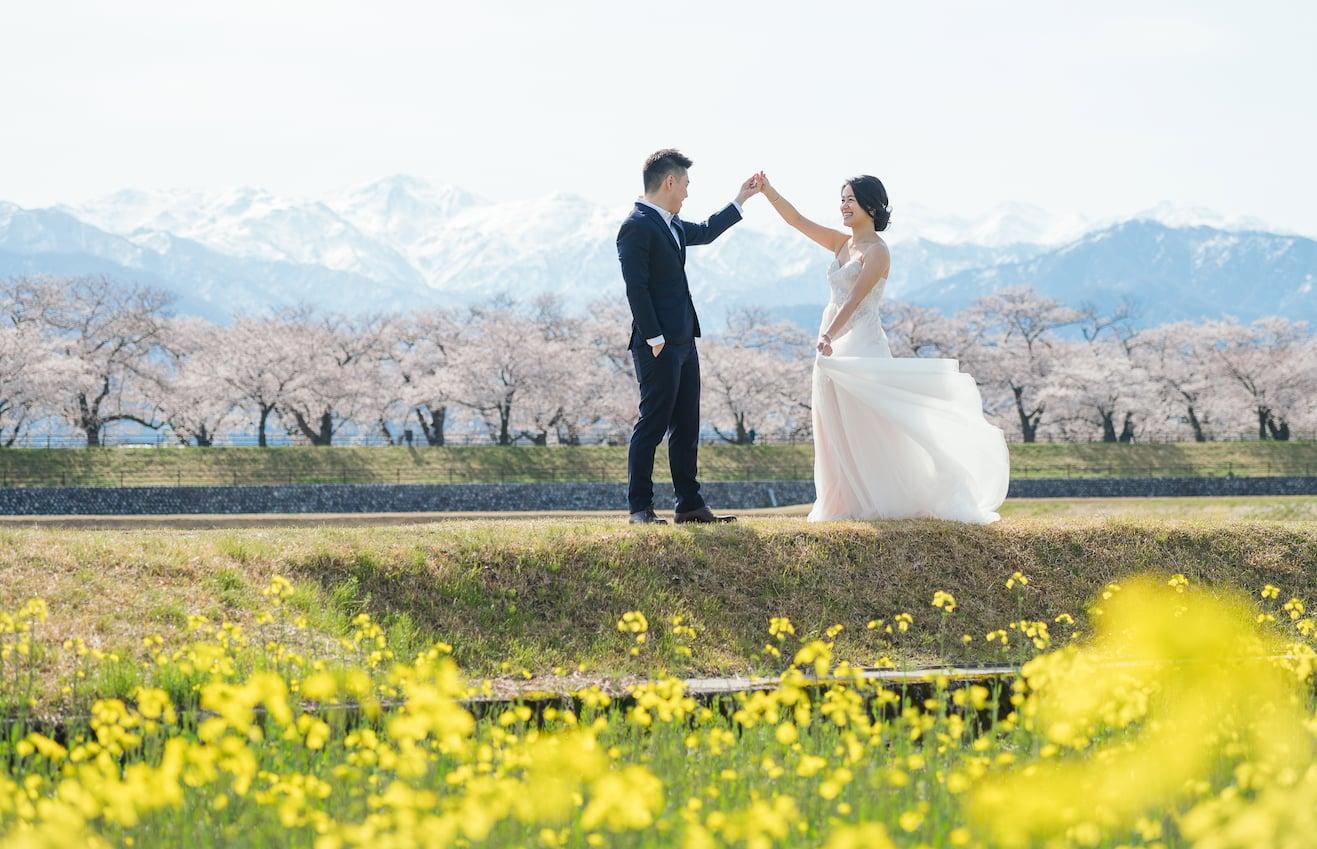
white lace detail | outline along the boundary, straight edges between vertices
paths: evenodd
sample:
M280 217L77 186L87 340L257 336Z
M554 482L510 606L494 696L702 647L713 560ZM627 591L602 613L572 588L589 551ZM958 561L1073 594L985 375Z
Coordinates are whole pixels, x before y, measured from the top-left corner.
M847 301L859 275L862 266L858 260L852 260L842 265L834 260L827 273L830 290L830 301L826 310L821 331L825 330L835 315ZM882 278L867 294L843 329L843 333L867 329L876 329L878 333L882 333L880 302L887 278Z

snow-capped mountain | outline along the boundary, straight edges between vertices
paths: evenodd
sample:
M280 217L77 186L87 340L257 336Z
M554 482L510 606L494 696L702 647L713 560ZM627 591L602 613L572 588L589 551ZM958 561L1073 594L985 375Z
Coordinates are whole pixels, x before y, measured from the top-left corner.
M137 230L131 238L108 233L58 209L27 210L0 201L0 275L29 274L98 275L155 286L175 294L179 312L221 320L240 312L259 312L268 308L310 303L323 305L325 309L356 312L365 304L382 309L403 309L417 302L418 285L382 280L319 265L228 254L196 241L161 231Z
M318 199L281 196L253 187L218 192L126 190L87 202L46 209L26 209L0 202L0 273L99 273L158 286L178 294L178 310L221 320L236 313L303 303L342 311L403 310L426 304L471 302L505 292L526 296L553 291L577 308L600 296L623 296L613 240L630 202L609 208L572 194L494 202L463 190L400 175L347 188ZM1317 243L1303 237L1271 233L1252 220L1225 218L1209 210L1162 205L1117 222L1053 215L1035 206L1009 202L975 216L941 214L915 204L894 207L888 237L894 258L886 295L952 309L998 287L1025 282L1068 302L1109 302L1126 293L1143 303L1149 318L1231 314L1247 319L1271 312L1317 320L1311 283L1317 270ZM827 255L762 209L750 209L746 222L713 244L690 251L693 293L709 326L728 308L754 304L811 324L828 294L824 277Z
M1078 237L1091 228L1092 222L1087 218L1077 215L1057 215L1035 205L1014 202L1000 204L977 216L950 215L936 212L916 203L904 208L895 205L888 241L894 245L915 238L942 245L973 245L996 248L1018 245L1058 245Z
M1205 227L1228 231L1277 232L1275 228L1258 218L1245 215L1228 215L1200 206L1187 206L1164 202L1155 206L1135 213L1129 219L1153 221L1170 228L1182 228ZM1104 222L1106 227L1120 222L1119 221Z
M1136 219L1095 231L1059 248L1040 253L1028 259L966 270L925 283L906 292L907 299L949 310L961 309L979 296L1007 286L1026 284L1069 305L1090 302L1108 308L1125 297L1142 307L1144 321L1156 322L1230 315L1246 320L1272 314L1317 322L1317 242L1303 237L1252 231L1230 232L1205 226L1173 227L1148 219Z
M407 259L386 241L367 235L323 202L283 198L258 189L245 188L214 194L192 191L143 192L130 190L62 210L102 229L146 244L157 234L168 234L196 242L228 256L315 266L422 286L424 281Z

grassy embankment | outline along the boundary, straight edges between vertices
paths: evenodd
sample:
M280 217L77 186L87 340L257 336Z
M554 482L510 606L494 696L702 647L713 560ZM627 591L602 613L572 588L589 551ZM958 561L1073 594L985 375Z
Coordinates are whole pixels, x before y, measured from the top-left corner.
M1016 651L985 642L985 634L1022 618L1052 622L1054 640L1070 633L1054 617L1069 612L1083 629L1086 604L1109 583L1143 572L1184 573L1193 583L1257 590L1269 582L1300 598L1317 599L1317 498L1197 501L1160 500L1079 516L1064 502L1006 506L1006 520L988 528L927 521L810 526L794 516L754 518L731 527L633 529L614 519L450 523L413 526L99 531L12 527L0 530L0 610L13 610L30 597L44 598L51 610L39 640L54 647L73 636L124 659L99 669L89 690L126 694L139 684L143 636L159 634L167 646L186 640L189 615L239 622L260 646L261 590L276 573L292 579L296 590L288 605L305 619L302 644L332 647L358 613L367 612L385 627L392 650L404 658L440 639L453 644L460 666L477 676L550 678L583 662L587 678L646 674L775 673L797 643L787 643L782 661L763 656L770 616L787 616L796 624L799 641L817 637L835 623L846 627L837 640L838 657L869 665L885 654L896 664L1016 660ZM629 610L642 610L651 621L653 638L636 657L614 624ZM689 660L675 655L668 620L679 614L698 631ZM865 628L867 622L912 613L915 625L906 633ZM960 605L945 623L929 603L938 589L952 593ZM1032 579L1023 592L1006 590L1005 580L1017 569ZM50 664L66 663L52 648Z
M429 448L189 448L172 446L94 449L13 449L0 451L0 485L137 485L327 482L366 483L478 482L554 480L624 481L627 475L625 446L590 446L559 448L472 446ZM1010 445L1013 477L1317 474L1317 442L1225 442L1118 445L1096 443ZM714 445L701 447L701 475L704 480L807 479L812 476L812 445L802 444L746 446ZM660 447L655 477L665 479L667 466L665 447Z
M576 681L573 699L554 706L517 701L470 710L471 691L442 646L396 659L374 623L359 616L339 655L302 649L307 599L280 577L265 584L268 617L249 631L203 623L183 646L117 667L123 696L55 717L30 714L48 623L42 604L26 603L17 622L0 612L0 847L162 847L459 847L884 849L1061 847L1183 849L1309 846L1317 781L1313 678L1315 620L1285 590L1305 583L1314 549L1311 529L1298 523L1097 522L1052 526L1031 518L983 533L928 524L805 530L788 520L688 534L573 526L528 528L527 541L506 545L453 527L420 543L349 536L310 552L304 540L276 539L319 584L349 568L400 604L447 586L445 568L529 590L519 598L540 618L573 612L572 632L590 627L613 602L645 600L706 612L681 581L715 595L720 613L758 616L762 595L810 615L861 614L838 589L897 604L928 576L912 566L941 568L962 606L916 610L914 636L931 616L956 626L985 614L1033 617L1109 571L1174 562L1184 573L1105 586L1095 630L1068 646L1061 620L1035 621L992 635L1031 660L1016 681L961 686L939 676L916 690L855 679L837 655L846 631L803 628L796 635L809 639L783 677L763 691L699 703L672 677L636 684L625 703ZM225 556L220 591L244 596L266 551L243 539L176 540L177 552L74 535L71 556L129 556L138 589ZM697 637L626 616L639 627L625 637L652 675L663 669L650 636ZM1250 598L1213 591L1234 579L1280 581ZM553 587L564 582L589 599L583 578L597 578L596 607L585 611ZM1034 578L1012 574L1014 612L1003 609L999 570L1019 562ZM536 638L545 634L488 596L497 616ZM458 655L479 636L467 629L457 634ZM622 565L603 562L618 547L631 548ZM448 593L456 611L474 591ZM824 687L809 686L813 675L832 676ZM783 664L798 642L781 642Z

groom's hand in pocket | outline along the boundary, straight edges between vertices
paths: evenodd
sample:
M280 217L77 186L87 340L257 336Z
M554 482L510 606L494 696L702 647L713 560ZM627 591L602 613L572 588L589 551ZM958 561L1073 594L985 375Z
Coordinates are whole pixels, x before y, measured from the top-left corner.
M665 343L659 343L651 346L653 357L657 358L661 353L665 346Z

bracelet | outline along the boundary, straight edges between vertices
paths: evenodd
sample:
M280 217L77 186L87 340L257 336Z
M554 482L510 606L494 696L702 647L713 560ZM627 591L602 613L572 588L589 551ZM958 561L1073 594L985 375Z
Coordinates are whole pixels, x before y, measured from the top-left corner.
M832 339L829 334L825 333L820 334L820 338L830 344L832 343Z

